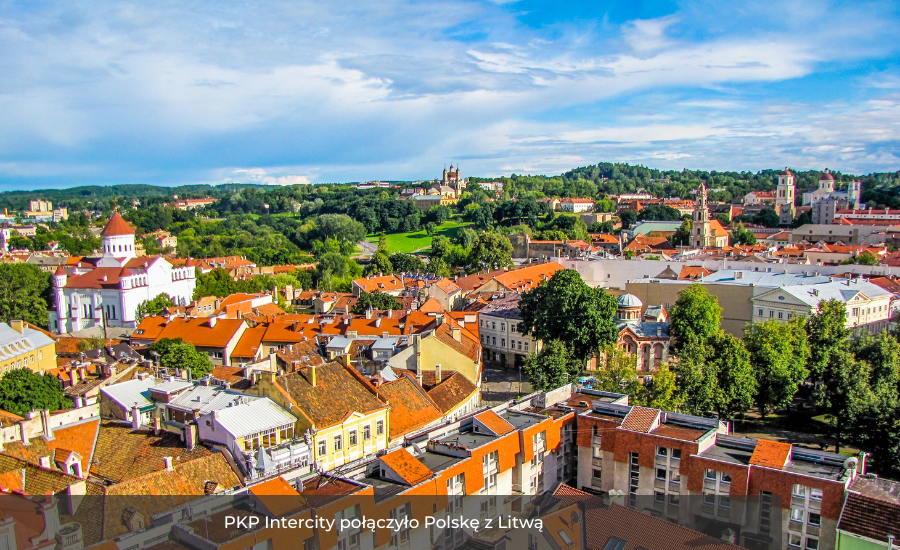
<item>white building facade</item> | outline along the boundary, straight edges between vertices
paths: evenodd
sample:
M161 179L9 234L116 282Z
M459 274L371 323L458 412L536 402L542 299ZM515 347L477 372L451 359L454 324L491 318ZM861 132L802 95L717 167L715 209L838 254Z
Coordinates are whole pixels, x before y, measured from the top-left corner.
M192 259L177 268L164 258L156 256L135 257L135 233L116 211L101 234L102 254L99 258L86 258L74 265L58 268L53 279L56 309L51 311L49 321L51 330L61 334L93 327L116 327L133 328L137 326L136 311L141 303L166 292L178 305L186 305L191 301L196 282L195 268Z

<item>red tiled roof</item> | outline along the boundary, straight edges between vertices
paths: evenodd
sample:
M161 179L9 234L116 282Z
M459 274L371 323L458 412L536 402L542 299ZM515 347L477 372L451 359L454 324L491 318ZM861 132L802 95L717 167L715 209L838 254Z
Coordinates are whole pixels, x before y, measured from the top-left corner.
M888 535L894 535L895 539L900 539L900 505L850 492L848 496L837 529L885 543L887 543Z
M115 211L107 224L101 233L101 236L109 236L134 235L135 233L131 227L117 211Z
M436 385L427 390L428 395L435 403L441 412L446 414L465 401L475 392L478 390L474 383L457 371L451 371L449 375L442 373L442 380Z
M317 429L339 424L350 414L354 412L366 414L388 406L374 395L375 389L342 364L335 362L320 366L316 367L316 387L310 384L310 367L298 371L285 374L277 378L277 383L290 397L294 402L314 423Z
M554 491L553 494L555 496L591 496L591 494L577 489L568 485L564 483L560 483Z
M381 460L389 467L409 485L413 486L418 484L433 476L433 472L429 469L420 461L413 457L411 453L404 448L402 448L382 456Z
M431 312L435 312L439 313L445 311L439 302L434 298L430 297L419 307L419 311L427 313Z
M776 469L780 470L784 468L791 454L792 446L790 443L780 442L769 440L759 439L749 461L751 465Z
M649 433L655 424L660 412L659 410L637 406L634 406L623 421L620 427L626 430L645 433Z
M702 266L683 266L678 277L679 280L696 280L711 274L714 272Z
M502 436L514 431L515 428L507 421L491 410L487 410L473 417L498 436Z
M456 282L464 292L470 292L481 286L488 281L507 272L507 270L499 270L481 274L477 274L459 278Z

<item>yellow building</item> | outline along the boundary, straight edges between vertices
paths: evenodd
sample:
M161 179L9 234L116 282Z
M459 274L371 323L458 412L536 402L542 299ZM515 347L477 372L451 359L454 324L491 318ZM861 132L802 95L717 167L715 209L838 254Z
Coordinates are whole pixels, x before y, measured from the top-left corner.
M56 342L45 333L20 320L12 320L10 324L0 323L0 375L4 375L15 369L27 368L37 373L43 373L50 369L56 368Z
M297 371L278 376L273 373L265 373L255 387L257 394L269 397L298 418L294 432L299 435L309 430L311 435L313 460L326 470L332 469L376 453L387 448L389 440L389 405L380 399L374 387L353 369L336 362L323 365L304 367Z
M431 372L442 369L446 372L457 371L478 387L481 383L481 347L476 336L472 336L470 331L444 322L425 337L415 335L412 344L389 359L387 363L392 369L413 371L417 373Z

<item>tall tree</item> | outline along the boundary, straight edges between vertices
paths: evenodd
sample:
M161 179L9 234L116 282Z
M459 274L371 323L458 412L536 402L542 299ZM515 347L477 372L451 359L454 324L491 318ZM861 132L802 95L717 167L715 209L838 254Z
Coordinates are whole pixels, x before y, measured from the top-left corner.
M690 338L696 339L698 345L703 345L718 333L721 321L721 314L722 310L718 303L717 297L709 293L706 288L699 284L694 284L679 293L678 298L670 314L669 320L670 326L670 333L674 339L673 348L677 353Z
M683 408L684 399L678 390L676 374L664 363L652 376L652 382L646 386L646 389L635 403L644 406L669 411L679 411Z
M849 331L846 327L846 308L842 302L832 299L820 303L818 311L807 319L806 329L811 353L808 366L812 380L821 381L826 374L826 369L830 362L830 356L842 350L847 343Z
M745 343L749 353L758 388L755 402L763 418L774 410L788 406L796 393L800 383L809 375L806 367L810 352L803 318L797 317L786 323L774 320L748 325L745 331Z
M720 419L729 419L740 413L746 412L752 405L756 387L756 383L749 360L749 355L742 341L721 331L701 344L697 338L687 337L679 353L677 366L678 384L678 396L685 401L685 409L695 414L706 414L715 412Z
M522 294L519 304L521 322L518 328L525 334L530 334L540 340L560 339L572 348L574 358L585 361L602 348L616 341L618 333L614 319L617 309L616 299L601 288L592 288L583 281L576 270L564 269L555 273L552 277L535 288Z
M507 237L501 234L493 232L484 232L479 235L472 247L469 258L470 270L474 272L489 271L500 269L508 269L512 267L512 245Z
M357 302L351 311L355 314L364 314L368 309L377 310L398 310L403 308L402 303L395 297L378 290L371 292L361 292Z
M37 266L24 263L1 263L0 268L0 321L7 323L11 320L22 320L38 326L46 327L48 323L48 301L52 299L50 295L50 274L40 270Z

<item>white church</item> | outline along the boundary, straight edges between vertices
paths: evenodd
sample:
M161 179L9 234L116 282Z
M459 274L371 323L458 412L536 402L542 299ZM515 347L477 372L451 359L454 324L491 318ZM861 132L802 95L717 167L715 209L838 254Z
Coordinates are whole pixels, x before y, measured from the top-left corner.
M168 294L179 305L187 305L191 300L196 284L195 266L191 258L178 267L159 256L135 256L135 233L118 212L114 212L112 217L101 233L102 257L86 257L75 263L59 267L53 277L56 309L50 312L50 328L60 334L96 327L113 327L134 328L137 324L135 316L138 305L163 293Z

